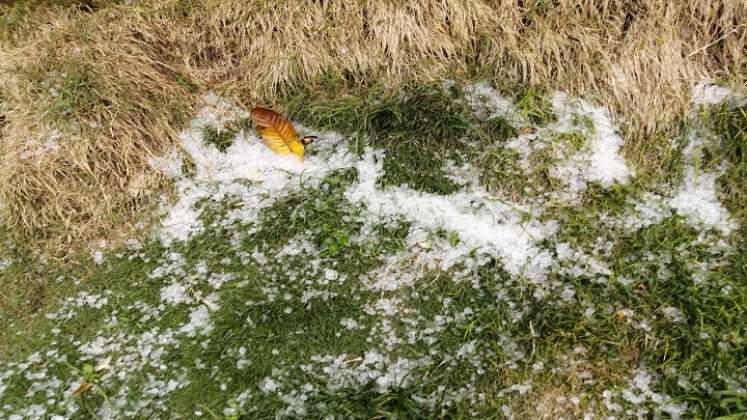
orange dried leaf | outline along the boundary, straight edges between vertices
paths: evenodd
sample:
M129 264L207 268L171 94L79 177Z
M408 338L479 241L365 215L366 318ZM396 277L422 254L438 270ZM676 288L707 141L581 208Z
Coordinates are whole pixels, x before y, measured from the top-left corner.
M286 119L278 113L270 109L259 107L252 108L252 116L257 128L258 132L267 146L277 153L284 154L293 153L303 160L304 150L304 144L300 141L297 133L292 124Z
M528 126L523 126L518 129L518 134L525 135L534 133L536 130L535 128Z
M79 396L90 390L92 388L92 384L85 381L82 381L79 387L74 391L72 395L75 396Z

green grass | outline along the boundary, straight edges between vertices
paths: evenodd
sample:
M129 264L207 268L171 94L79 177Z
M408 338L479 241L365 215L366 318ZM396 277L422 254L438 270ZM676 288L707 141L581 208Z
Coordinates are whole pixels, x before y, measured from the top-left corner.
M446 90L440 86L411 85L401 91L393 92L377 85L355 96L340 96L337 92L308 103L303 100L310 94L304 91L288 97L286 103L290 116L310 126L337 131L356 139L352 146L359 154L365 145L384 148L386 152L384 159L385 176L380 181L379 186L394 186L405 185L420 191L445 195L457 191L461 186L448 177L443 165L445 158L461 162L466 154L473 154L489 144L502 141L512 136L515 131L501 118L494 118L487 121L478 120L461 99L462 92L457 86Z
M215 146L220 152L225 152L227 148L233 144L233 140L236 132L232 130L225 130L221 131L211 126L209 126L204 129L203 135L204 137L204 141Z
M220 152L224 153L233 143L236 136L241 132L250 132L254 130L251 118L243 118L235 121L229 121L223 128L217 128L213 126L206 126L203 130L203 141L216 147Z
M547 98L546 93L539 89L532 87L521 90L519 95L517 96L516 107L531 123L542 126L546 125L557 118L554 113L551 102Z
M55 412L63 413L66 400L79 404L78 418L95 417L106 400L143 405L136 414L152 417L194 417L197 410L212 418L323 417L331 413L348 418L500 418L509 409L519 418L605 416L631 417L633 412L613 412L604 402L603 392L624 410L648 409L646 416L665 415L650 394L639 406L622 398L639 368L654 376L650 390L689 405L688 418L738 418L746 413L747 397L743 393L747 342L747 243L744 229L721 244L719 233L693 227L682 217L673 214L641 229L628 229L612 222L627 218L635 199L651 189L648 178L606 188L592 183L576 203L550 202L536 204L541 192L563 187L548 174L557 160L586 149L593 125L579 118L577 133L545 133L545 145L529 156L533 166L525 170L517 153L503 146L516 133L503 119L479 120L463 105L459 91L413 86L397 94L376 87L353 96L329 95L311 101L292 96L287 103L293 117L310 127L340 131L351 138L346 146L357 155L374 146L387 153L377 188L409 187L415 192L440 197L467 190L449 177L446 159L476 167L475 176L497 199L540 207L542 211L521 213L526 222L557 222L557 231L535 245L555 262L542 284L507 272L501 255L478 247L448 270L422 266L425 252L446 253L467 243L470 232L438 228L427 231L425 243L411 241L418 223L395 217L372 219L364 203L350 202L347 193L361 176L354 167L331 170L318 182L300 181L251 216L227 223L229 212L241 209L242 200L229 194L200 201L204 231L167 247L154 239L144 239L141 248L109 250L102 265L95 265L88 256L42 262L9 245L0 248L0 258L12 262L1 271L0 359L16 373L0 379L0 416L38 402L61 401ZM723 108L705 118L724 143L710 150L702 163L707 170L728 162L721 180L721 196L738 219L744 192L744 110ZM95 369L101 360L87 360L81 348L100 336L121 344L106 351L114 369ZM190 335L182 330L200 306L211 307L209 328ZM377 382L398 363L410 363L403 383L380 390ZM242 121L223 132L207 129L205 139L225 151ZM101 308L64 303L83 292L108 299ZM161 294L172 284L182 285L190 302L165 303ZM84 379L95 386L80 397L65 396L64 390ZM413 281L397 288L381 290L371 286L382 279ZM50 396L34 387L52 377L62 380ZM172 380L179 386L160 398L153 396ZM545 100L540 97L523 102L540 110ZM48 319L47 312L68 313L71 318ZM681 156L671 163L673 174L684 164ZM280 387L265 393L269 377ZM658 191L676 186L677 176L668 185L656 185ZM386 361L364 365L375 354ZM523 200L506 198L506 194L524 194ZM397 307L393 314L385 315L388 303ZM545 115L534 123L545 124L553 117ZM562 257L564 246L576 254ZM40 361L28 357L41 351Z
M340 236L351 237L357 234L356 210L340 198L341 190L354 174L338 173L329 176L320 187L286 199L263 211L257 231L251 226L214 227L190 242L174 245L173 250L184 256L183 273L193 277L201 262L207 262L210 271L230 272L236 277L222 290L221 311L214 319L215 329L204 339L184 342L177 353L169 356L168 364L196 370L189 373L190 384L174 394L168 406L168 411L188 416L195 410L221 411L227 395L236 394L248 387L253 388L279 364L292 365L316 354L363 353L372 345L365 330L340 333L340 319L366 319L361 303L374 297L356 281L378 264L381 257L401 249L407 226L397 221L375 226L375 235L361 242L339 241ZM124 251L111 255L103 267L87 266L93 272L80 287L89 293L109 293L110 304L102 310L78 309L75 319L56 322L43 319L43 313L36 314L41 320L27 340L35 336L48 340L52 327L61 329L55 336L84 342L102 334L124 333L133 336L180 325L189 318L184 304L167 308L155 319L143 319L142 305L158 306L159 289L170 282L166 279L147 279L148 274L161 263L169 251L154 242L137 252ZM364 413L424 413L405 393L382 394L371 388L348 398L321 393L315 397L330 410L339 410L360 416ZM263 252L269 256L280 251L290 240L310 233L309 240L321 249L321 267L308 266L306 254L285 258L282 263L257 264L238 261L237 252ZM146 367L140 374L82 397L81 404L93 409L125 387L142 386L148 373L157 372ZM303 294L314 284L300 279L313 279L325 267L333 268L347 280L324 288L325 298L302 303ZM10 384L3 401L13 405L30 401L23 395L32 382L21 379ZM247 348L246 356L251 362L246 369L238 370L226 353L243 346ZM81 375L84 364L74 365L61 364L54 368L57 375L73 380ZM281 401L269 398L255 406L256 415L270 415L283 405ZM238 251L225 243L230 231L254 232L245 236ZM77 359L77 347L69 342L60 346L61 351L72 359ZM213 368L210 374L200 372L193 366L200 359ZM219 219L212 210L220 212L225 204L206 211L206 222ZM266 288L282 290L283 298L268 299ZM13 354L29 354L37 348L13 346ZM114 316L119 320L115 328L106 324ZM206 296L210 288L197 287ZM79 273L73 272L70 277L77 278ZM17 261L13 267L22 269Z
M718 108L711 117L711 122L714 132L721 138L721 142L708 150L707 159L711 161L711 166L715 166L724 161L728 162L729 166L721 177L721 185L726 204L733 213L744 223L747 219L747 212L744 205L747 200L747 106L731 107L725 105Z
M56 74L45 80L42 85L47 86L51 97L49 110L46 116L53 121L79 121L84 117L93 113L100 107L105 106L101 98L105 96L97 84L93 71L81 62L69 62Z

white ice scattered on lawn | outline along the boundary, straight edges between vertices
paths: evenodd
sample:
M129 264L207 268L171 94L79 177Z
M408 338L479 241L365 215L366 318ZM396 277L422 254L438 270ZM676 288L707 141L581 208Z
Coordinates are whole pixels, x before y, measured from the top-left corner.
M612 275L611 269L603 262L587 254L581 250L574 248L571 244L563 242L556 245L556 250L557 260L561 267L559 271L562 274L571 277L593 277L604 278ZM564 293L569 294L570 290Z
M88 360L93 359L104 354L109 354L120 349L121 348L121 344L112 338L97 336L93 341L81 345L79 349L82 355L81 360Z
M520 127L526 125L527 121L516 109L513 102L504 96L487 82L480 82L467 86L464 90L467 103L477 115L488 119L498 117L502 117L514 127Z
M270 377L265 377L263 381L260 383L259 387L262 392L266 394L271 393L273 393L279 389L280 385Z
M728 211L720 202L716 193L718 173L704 171L697 167L702 157L704 143L717 140L708 137L707 133L700 132L693 129L686 138L687 143L683 152L685 163L684 178L681 185L669 202L670 206L680 215L693 225L700 228L715 229L727 235L733 232L738 227Z
M275 199L300 186L300 181L318 180L333 170L352 166L358 169L359 181L346 193L351 202L362 202L367 205L370 221L396 216L403 216L417 228L431 230L441 227L458 233L461 243L441 257L440 268L447 269L475 249L500 256L510 274L523 275L534 281L542 281L552 263L552 256L535 245L552 233L552 229L536 221L524 221L526 215L536 210L501 201L479 189L445 196L423 193L404 187L379 189L375 183L382 173L382 153L369 149L359 161L342 147L335 147L341 142L339 135L327 133L317 142L319 154L307 157L303 164L293 156L284 156L273 153L252 133L239 133L224 154L203 141L203 127L224 122L214 120L215 116L238 111L229 103L211 98L187 131L181 133L182 146L195 166L193 178L180 173L176 179L179 198L163 222L159 237L166 246L175 240L186 240L203 229L198 201L206 199L216 200L229 195L238 197L243 206L229 214L228 220L252 220L261 208L271 205ZM172 161L178 155L171 154L166 157L153 159L153 165L172 175L180 165Z
M564 189L553 191L551 197L563 201L576 202L591 182L597 182L607 189L615 183L626 184L633 175L620 153L624 142L617 129L608 110L603 107L597 107L584 100L573 98L561 92L554 92L551 103L558 120L544 127L537 127L535 132L520 135L506 142L506 148L516 151L520 157L520 166L527 172L531 172L533 168L531 157L533 153L547 149L551 150L554 163L550 168L550 175L563 183ZM587 143L578 151L569 156L565 149L571 145L559 143L555 137L559 134L580 133ZM591 123L588 128L584 123L585 119Z
M673 322L682 322L684 321L684 317L682 313L678 308L672 307L666 307L662 309L662 312L667 319Z
M84 291L73 297L67 298L62 306L62 308L55 312L46 314L47 319L56 319L60 320L71 319L75 314L77 309L83 307L90 307L96 309L100 309L109 303L108 295L111 295L111 291L107 290L102 295L92 294Z
M670 418L675 419L683 418L687 411L687 403L679 403L675 401L669 396L665 394L654 392L651 388L656 382L657 378L653 375L644 367L640 367L633 372L633 376L629 381L629 385L620 392L608 390L603 392L604 402L607 410L614 414L628 417L647 418L653 414L653 418L659 418L662 413L666 413ZM638 407L636 410L630 409L624 411L621 401L624 401ZM650 410L647 406L651 406Z
M210 323L210 316L208 306L204 305L201 305L190 312L190 319L180 330L180 332L184 333L188 336L193 337L196 333L207 334L212 330L212 326Z
M708 80L704 80L695 85L692 92L692 103L696 105L714 105L722 103L723 101L733 93L731 89L713 84L713 82Z
M358 171L358 181L345 193L350 202L363 202L372 217L370 222L400 216L411 222L414 227L429 230L440 228L455 232L459 235L460 243L441 254L439 268L447 270L475 249L485 253L498 255L504 263L506 271L514 275L523 275L534 281L542 281L553 263L551 254L535 245L554 232L552 227L534 220L524 221L525 216L532 214L533 209L499 200L482 190L462 191L446 196L424 193L401 187L379 189L375 182L383 173L383 154L369 149L355 165Z
M564 93L555 91L552 102L558 121L552 125L553 132L564 133L571 133L580 130L586 136L589 142L589 150L582 150L573 155L565 162L561 162L554 167L551 174L562 180L569 187L572 192L576 192L585 190L589 182L598 182L604 187L609 187L615 183L627 183L632 174L620 152L624 142L613 122L608 110L602 107L595 107L585 100L570 98ZM578 126L573 122L579 118L589 118L593 124L593 130Z
M423 193L404 187L377 188L376 181L382 174L383 151L367 149L360 159L348 153L339 136L327 132L304 162L272 153L251 133L240 132L224 154L202 140L204 126L222 127L231 119L247 117L245 111L212 95L204 99L206 105L189 129L181 133L182 149L195 167L192 175L183 174L181 155L175 150L151 160L151 164L176 181L178 200L166 216L160 238L165 244L190 238L204 229L199 201L236 197L241 204L219 222L256 221L258 211L293 190L312 185L333 170L352 166L358 170L358 180L344 192L351 202L365 204L363 236L381 221L404 219L411 225L404 252L389 256L384 269L365 280L382 295L360 305L365 313L376 316L378 323L371 328L364 317L341 319L340 329L370 332L381 336L385 345L360 355L339 354L315 357L300 369L322 380L321 388L293 383L274 371L259 384L259 390L287 403L287 415L301 417L305 415L305 401L316 393L371 386L380 393L410 386L422 367L432 367L434 353L421 359L407 359L388 353L403 343L437 343L436 332L452 323L467 321L473 313L470 307L459 313L436 315L429 327L399 336L391 321L397 317L404 320L413 308L408 307L407 294L383 294L415 282L422 267L448 269L463 263L464 280L486 259L498 258L512 278L496 294L496 299L511 302L506 292L525 279L542 284L537 291L554 287L564 301L575 302L583 293L569 284L556 286L545 278L552 272L567 276L609 277L612 273L595 250L591 255L561 242L552 250L544 244L557 230L556 222L539 222L543 209L539 204L518 205L490 194L470 179L469 168L445 165L459 174L454 178L465 184L461 191L447 196ZM212 329L211 314L219 309L219 292L232 276L211 272L204 260L191 267L182 254L168 250L146 280L161 283L160 301L153 306L138 301L126 309L142 312L142 321L156 320L168 310L189 310L185 324L163 330L157 323L150 330L129 335L125 330L102 334L88 342L75 344L81 359L94 362L101 384L125 383L97 413L103 418L151 413L161 410L168 394L189 383L179 372L173 380L149 373L144 385L126 384L130 378L140 378L144 367L166 372L173 366L167 359L185 341L202 341ZM587 130L572 123L575 117L586 115L594 124L594 132L584 132L590 146L558 163L556 170L570 193L582 192L590 181L606 186L627 182L632 173L618 153L622 142L607 111L556 93L553 101L559 120L535 134L522 136L511 142L524 157L533 150L531 143L548 133ZM684 186L671 197L646 194L634 206L642 219L630 223L633 228L651 225L675 211L709 226L721 226L725 218L715 198L714 178L693 172L689 185L687 171ZM654 379L646 370L638 370L626 389L605 394L606 406L616 415L631 416L623 407L631 404L669 413L673 417L682 416L687 407L651 390ZM88 306L99 309L108 304L107 292L101 295L82 294L70 300L61 311L50 316L63 321L73 316L72 309ZM505 366L516 369L528 350L508 335L497 340L507 359ZM479 343L472 341L459 346L448 358L480 364ZM318 255L319 248L302 238L290 240L281 255ZM318 284L346 281L342 271L317 265L314 274ZM278 256L256 252L239 257L260 264L273 264ZM501 97L491 98L497 115L506 115L511 104ZM685 318L677 308L664 307L660 314L675 323ZM413 396L414 401L441 403L445 387L428 396ZM447 401L460 401L475 393L469 382ZM531 393L532 383L526 382L507 388L502 392ZM48 386L52 392L74 391L80 382ZM251 363L243 346L238 352L237 365L240 369ZM702 207L684 209L685 197L699 197ZM28 371L39 386L51 372ZM511 318L516 321L526 314L525 308L511 308ZM432 233L440 228L448 231L449 239L434 238ZM251 394L246 391L235 398L240 409ZM618 312L632 323L635 313L623 308ZM197 284L210 285L211 294L203 297ZM38 413L41 406L31 406L19 413ZM441 308L448 309L451 298L444 298ZM281 299L282 290L267 291ZM130 394L140 395L139 401L128 400ZM6 390L0 375L0 395ZM491 94L485 86L474 91ZM236 406L223 413L234 415ZM591 306L585 316L595 315ZM185 302L191 306L172 307ZM645 320L636 326L645 329Z
M96 250L92 252L92 257L95 264L99 265L103 263L104 261L104 255L102 251L100 250Z
M623 228L635 230L655 224L676 213L684 218L690 225L701 230L715 230L725 235L729 235L737 229L738 225L729 212L719 200L717 188L720 173L704 170L700 168L705 145L720 141L711 134L701 129L692 128L687 135L678 140L684 142L683 157L684 165L683 178L672 194L665 196L648 192L631 201L633 208L621 221Z
M727 209L722 205L718 199L716 190L717 174L698 171L693 167L686 167L683 184L670 202L671 206L682 216L695 226L716 229L726 234L733 232L736 226Z
M353 319L351 318L344 318L340 320L340 324L344 327L349 330L354 330L360 327L359 323Z
M3 372L0 374L0 398L2 397L7 389L7 385L6 385L2 382L8 377L10 377L13 372L12 370L8 370Z
M150 158L150 165L175 179L179 197L178 201L172 206L163 222L160 237L164 244L168 245L174 240L185 241L204 228L200 219L203 211L196 204L205 199L217 200L231 196L240 198L243 204L243 210L231 213L227 222L252 217L262 208L272 204L273 200L291 188L299 188L299 177L310 181L317 180L332 170L349 165L351 158L344 147L323 157L308 154L302 164L294 155L278 155L265 146L253 132L238 132L232 145L223 153L214 146L203 142L204 127L222 127L233 118L246 118L246 113L230 103L208 94L204 99L205 105L188 128L180 134L181 147L194 165L194 173L191 177L183 173L181 155L175 151L168 152L165 156ZM321 136L317 149L331 149L340 144L340 136L330 133L314 133Z
M676 213L685 218L690 225L702 230L714 229L726 235L733 233L738 226L731 216L729 212L719 201L716 189L718 174L698 170L690 164L685 168L684 177L681 184L674 192L673 196L665 197L652 193L645 193L640 197L631 201L633 208L621 221L622 226L629 230L636 230L656 224Z
M365 385L372 384L378 392L383 393L395 388L406 388L415 378L410 372L428 362L401 358L393 360L375 350L365 352L362 358L351 358L346 354L335 356L312 356L310 360L321 366L321 370L326 377L328 390L333 392L345 388L357 388ZM358 363L351 365L349 358Z
M337 280L338 276L339 278L339 274L336 270L330 269L326 269L325 268L324 273L325 280L332 281Z
M738 227L728 211L719 201L717 191L717 180L720 174L716 172L711 172L700 169L699 164L703 155L703 149L706 144L720 141L704 129L697 129L693 128L683 140L687 142L683 151L683 158L685 162L684 176L681 186L669 202L670 206L690 223L699 228L715 229L727 235L731 233ZM733 93L730 89L713 85L708 81L704 81L694 87L692 95L692 101L694 105L719 104Z
M160 292L161 300L167 303L172 305L190 301L191 300L187 292L187 287L180 283L174 283L163 287Z
M672 210L667 199L657 194L649 192L645 192L639 197L629 201L633 206L631 211L621 221L623 229L634 231L643 228L656 224L673 214Z
M170 178L175 179L181 177L182 175L183 162L178 149L174 148L167 150L164 155L148 157L148 163L151 168Z
M177 252L171 251L165 253L162 258L162 264L158 265L152 272L148 274L148 278L153 279L170 277L182 277L186 274L185 269L186 260L184 256Z
M207 281L210 286L214 289L220 289L224 283L228 282L234 279L235 275L232 273L213 273L208 277Z
M462 166L457 165L453 160L447 159L444 163L444 167L445 177L451 180L456 184L460 186L474 186L479 185L478 178L473 167L465 162Z

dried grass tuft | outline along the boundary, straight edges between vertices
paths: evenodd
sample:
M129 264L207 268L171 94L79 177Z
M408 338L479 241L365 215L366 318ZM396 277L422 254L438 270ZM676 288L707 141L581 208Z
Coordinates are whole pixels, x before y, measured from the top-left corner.
M113 229L155 202L155 191L161 191L164 182L148 170L146 158L174 142L176 130L190 112L198 92L214 89L248 104L256 102L271 103L289 88L331 75L356 85L382 79L392 83L486 74L505 89L524 83L587 95L610 107L627 122L628 156L647 169L658 164L657 134L671 128L688 109L691 86L706 76L740 88L747 80L746 40L747 4L740 0L555 0L528 2L501 0L444 0L429 2L410 0L238 1L142 1L120 6L117 1L98 0L88 9L75 3L44 2L21 11L13 6L0 6L0 14L15 17L0 22L0 113L0 201L5 202L5 218L17 234L30 238L75 244L110 235ZM58 149L41 154L50 136L61 136Z

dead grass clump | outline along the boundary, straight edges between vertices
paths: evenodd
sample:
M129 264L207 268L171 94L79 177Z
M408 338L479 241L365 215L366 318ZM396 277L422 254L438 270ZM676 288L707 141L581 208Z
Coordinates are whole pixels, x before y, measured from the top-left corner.
M629 141L626 146L627 156L647 167L657 165L659 143L651 141L653 134L668 129L690 108L690 92L695 83L705 78L720 79L735 87L743 86L747 80L746 42L747 38L747 3L738 1L687 0L678 2L639 0L577 1L557 0L550 2L536 2L535 10L507 7L505 0L496 10L501 27L493 34L490 52L499 56L501 65L495 67L497 79L510 80L521 74L525 81L591 95L599 102L608 106L625 118Z
M519 381L511 376L515 374L506 372L502 386L517 384L531 384L525 395L509 400L508 406L517 418L538 419L579 419L591 414L594 418L604 418L609 414L605 406L589 396L602 395L604 391L625 386L637 365L638 349L630 348L631 353L619 360L602 360L593 356L588 360L567 355L562 352L550 360L555 369L534 371L530 378L524 378Z
M9 76L2 80L6 112L0 147L0 198L6 205L7 222L15 233L28 238L55 241L67 245L78 240L109 236L112 230L151 203L147 194L133 194L132 182L158 187L161 180L147 168L146 159L175 137L175 132L190 112L191 93L179 80L173 62L174 58L163 51L155 51L154 45L120 22L103 21L91 26L79 20L42 34L36 39L3 54L3 66Z
M689 106L690 87L703 77L719 78L734 86L744 85L747 75L745 53L747 6L742 0L638 0L572 1L444 0L437 2L379 0L364 2L346 0L269 2L265 1L196 1L186 0L125 2L99 1L40 2L27 10L1 5L0 40L0 101L6 123L0 133L0 200L7 203L5 213L14 230L28 238L84 240L108 234L117 220L125 220L153 201L153 197L131 195L130 183L159 185L145 163L147 156L174 142L175 133L200 92L214 89L248 104L258 101L270 103L288 88L329 76L357 85L383 79L393 84L411 80L433 80L449 76L486 74L505 89L523 82L592 96L629 121L627 155L646 168L656 167L660 142L650 141L653 134L671 127ZM16 18L5 19L12 10ZM60 137L50 144L50 136Z

